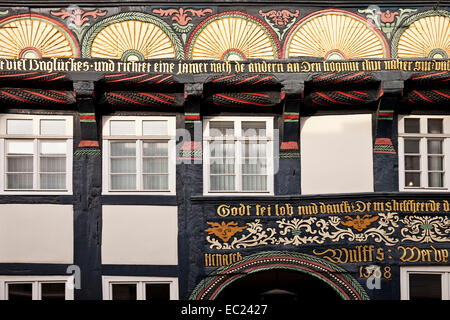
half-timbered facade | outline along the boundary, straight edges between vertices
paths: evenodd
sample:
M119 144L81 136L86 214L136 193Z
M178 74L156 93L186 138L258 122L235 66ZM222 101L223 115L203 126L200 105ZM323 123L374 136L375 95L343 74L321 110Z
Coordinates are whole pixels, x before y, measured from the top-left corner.
M67 2L2 1L0 11L0 299L239 299L247 301L267 301L278 295L294 301L317 298L359 300L450 299L450 21L449 2L380 2L367 7L350 1L336 2L168 2Z

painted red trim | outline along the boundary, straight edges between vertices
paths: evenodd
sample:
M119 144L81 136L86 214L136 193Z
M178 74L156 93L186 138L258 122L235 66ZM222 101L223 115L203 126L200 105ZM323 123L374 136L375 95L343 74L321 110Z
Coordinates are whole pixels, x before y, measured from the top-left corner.
M413 90L413 93L417 95L424 100L431 103L433 103L435 102L431 100L426 97L420 93L416 90Z
M21 101L26 103L30 103L30 101L22 98L15 95L2 90L0 92L1 93L13 98L13 99Z
M58 26L63 29L72 40L73 43L75 47L74 50L75 50L74 55L75 58L79 58L81 56L80 51L80 49L78 41L74 34L63 24L59 22L58 21L46 16L34 13L28 13L24 14L20 14L7 17L1 20L0 19L0 24L9 21L7 20L11 20L19 18L28 18L33 17L48 21Z
M268 264L263 266L259 266L248 269L246 269L247 273L249 271L257 270L262 268L271 267L292 267L292 268L304 270L315 274L320 278L327 280L329 280L329 279L319 272L312 270L309 268L302 266L294 265L286 263L276 263L274 264ZM224 281L211 295L209 300L213 300L220 290L226 285L237 277L242 276L241 274L237 274ZM350 300L350 298L347 293L334 283L329 281L326 282L328 283L337 289L349 300ZM356 292L357 291L353 291L359 296L360 297Z
M56 102L61 103L67 103L67 101L54 98L46 96L42 94L35 92L27 90L23 90L23 92L27 92L28 93L45 99ZM54 91L52 92L57 93L59 93L60 92Z
M79 147L99 147L99 145L98 141L92 140L81 140L78 146Z
M229 100L240 103L253 105L262 106L266 107L268 105L264 104L257 103L255 102L247 101L239 99L226 96L222 94L215 94L215 96L217 96L227 100Z
M194 116L190 115L188 116L189 115L185 116L185 119L188 120L199 120L200 118L200 116Z
M431 77L439 75L446 74L447 72L448 71L444 71L442 72L441 72L430 74L419 76L413 77L410 79L415 80L422 79Z
M153 99L162 103L163 103L167 104L172 105L173 103L162 99L154 95L149 93L139 92L139 94L149 97Z
M80 119L90 119L94 120L96 119L95 116L96 115L80 115Z
M431 90L434 92L438 94L447 98L450 98L450 96L446 94L445 94L442 92L435 90Z
M376 138L375 143L375 145L393 145L392 140L389 138Z
M228 272L225 274L231 274L233 270L251 262L260 261L260 260L273 259L281 258L285 259L287 258L300 261L307 262L314 265L321 267L333 273L343 281L350 287L348 288L353 288L349 283L332 269L322 264L308 260L300 258L287 256L272 256L268 257L265 257L254 259L250 261L244 261L226 270ZM199 294L200 297L207 288L206 286ZM260 267L265 267L268 265L263 265ZM221 276L223 275L223 274L216 277L216 279ZM355 293L360 297L360 296L356 291ZM213 283L214 281L210 282Z
M297 150L299 149L298 144L296 141L289 141L285 142L282 142L280 148L280 150Z
M230 78L237 76L235 75L237 74L234 74L230 75L216 79L215 79L210 82L214 82L212 83L216 82Z
M138 75L124 78L109 80L104 81L108 83L119 82L129 80L135 79L141 77L146 76L146 74L140 74L142 75Z

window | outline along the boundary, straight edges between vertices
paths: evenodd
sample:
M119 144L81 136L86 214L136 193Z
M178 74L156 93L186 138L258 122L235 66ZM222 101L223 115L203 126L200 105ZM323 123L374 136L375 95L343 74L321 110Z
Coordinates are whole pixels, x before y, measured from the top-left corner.
M103 296L104 300L178 300L178 278L151 277L130 277L108 276L103 276Z
M105 117L103 121L103 150L104 182L103 193L122 193L137 192L156 193L175 194L175 117L134 117L122 116L120 117Z
M300 140L301 158L301 190L303 194L349 193L358 192L373 192L373 177L372 114L349 114L347 115L333 115L305 117L301 118Z
M427 267L401 267L400 271L401 291L401 300L450 300L450 267L446 266L445 267L437 266L429 266Z
M73 294L74 280L73 276L0 276L0 300L73 300Z
M265 117L216 117L205 120L204 137L204 187L205 193L238 193L245 194L262 193L273 194L273 118Z
M0 192L5 193L35 194L40 192L49 193L70 193L72 189L73 120L71 116L27 115L1 114L0 119Z
M450 149L450 116L400 116L399 121L399 183L401 191L412 191L416 190L423 191L437 191L448 190L450 182L446 170L450 165L450 158L446 155Z

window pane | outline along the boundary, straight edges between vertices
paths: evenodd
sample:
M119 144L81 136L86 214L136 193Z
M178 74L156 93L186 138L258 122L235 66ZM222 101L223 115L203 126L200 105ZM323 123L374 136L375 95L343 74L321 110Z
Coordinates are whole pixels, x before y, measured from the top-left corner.
M242 179L243 190L246 191L266 191L267 189L267 177L265 176L243 176Z
M235 190L235 176L211 176L210 179L210 185L211 191L230 191Z
M111 189L114 190L135 190L136 188L136 175L124 174L120 174L122 175L111 175Z
M440 156L429 156L428 159L428 170L443 170L443 158Z
M266 136L266 122L264 121L258 121L260 122L254 121L246 121L242 122L242 135L245 136Z
M146 300L170 300L170 285L168 284L148 284L150 283L146 284Z
M210 153L211 157L234 157L235 155L235 151L234 153L235 147L234 142L230 142L212 141L214 142L210 142Z
M144 158L143 161L143 173L168 173L168 159L166 158Z
M428 140L428 153L431 154L442 154L442 140Z
M33 158L32 156L24 157L19 157L15 156L13 157L9 156L8 158L7 156L7 172L33 172Z
M65 283L42 283L41 286L41 299L44 300L65 300Z
M145 174L143 177L144 185L144 189L147 190L168 190L168 175L149 175Z
M33 175L31 174L13 174L9 173L8 175L7 173L7 188L10 189L32 189L33 187Z
M420 149L419 144L420 140L414 139L405 139L404 141L404 145L405 153L420 153Z
M257 142L259 143L253 142L242 143L243 155L245 157L258 157L265 158L266 156L266 143L264 142Z
M112 158L111 161L111 173L136 173L136 158Z
M110 122L110 134L113 135L136 135L135 122L136 121L132 121L126 120L128 121L120 120L113 120L111 121Z
M136 284L112 284L112 299L115 300L136 300L137 298L137 288Z
M407 133L420 133L420 119L414 118L413 119L409 118L410 119L406 118L404 120L404 132Z
M265 174L266 172L266 160L264 159L247 159L243 161L242 168L242 173L245 174Z
M435 173L429 173L428 176L428 181L429 187L443 187L443 173L437 173L433 172Z
M164 120L160 120L162 121L143 121L143 135L168 135L168 121Z
M11 300L32 300L32 284L30 283L10 284L12 283L8 284L8 299Z
M60 141L40 141L40 150L41 154L49 155L53 155L58 154L56 155L66 154L67 152L67 146L66 142Z
M33 154L34 152L34 145L33 141L7 141L7 153L10 154Z
M408 170L420 170L420 156L405 156L405 169Z
M436 134L443 133L443 123L442 119L428 119L428 133Z
M224 159L219 158L215 159L212 159L210 165L210 173L213 174L233 174L235 169L234 160L235 159Z
M168 143L164 142L165 143L155 142L144 142L143 145L143 155L146 156L167 156L168 154Z
M45 189L58 190L65 189L66 183L66 178L65 174L40 174L40 189Z
M233 136L234 134L234 122L232 121L211 121L210 123L209 121L210 132L210 136Z
M33 120L29 120L9 119L11 120L7 120L7 134L32 134L33 130L32 126L33 124Z
M408 172L410 173L405 173L405 186L408 187L420 187L420 173L414 173Z
M441 278L441 274L409 274L409 282L410 300L442 300Z
M43 135L56 135L56 134L60 135L64 135L66 132L66 121L64 120L41 120L40 123L40 133Z
M136 154L136 143L134 142L111 142L111 156L135 156Z
M64 157L40 157L40 171L43 172L66 172L66 158Z

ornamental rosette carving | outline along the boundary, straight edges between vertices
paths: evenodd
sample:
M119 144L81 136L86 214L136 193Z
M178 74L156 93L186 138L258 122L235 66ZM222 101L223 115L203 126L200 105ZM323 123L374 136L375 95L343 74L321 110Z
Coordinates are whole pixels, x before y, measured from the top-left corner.
M406 226L400 230L403 237L402 241L410 241L423 243L446 242L450 242L450 220L448 217L430 216L409 216L400 220Z
M239 237L234 237L231 243L222 243L215 238L208 236L205 238L210 245L210 249L224 250L228 249L232 249L247 248L272 244L276 244L276 237L275 239L276 230L273 228L268 228L264 229L259 218L254 220L256 221L247 223L246 232L249 232Z
M389 213L385 214L379 213L378 226L366 229L365 231L359 232L355 232L349 227L345 228L341 227L343 220L339 217L330 217L328 221L323 220L321 223L322 226L318 232L321 236L334 242L345 240L353 242L364 242L372 239L378 243L383 243L388 246L392 246L400 242L393 235L398 225L399 218L397 213Z
M320 238L317 234L317 231L312 229L312 224L318 219L313 217L308 219L300 219L296 218L287 221L284 217L281 221L277 221L278 226L280 229L280 235L284 236L287 235L292 235L292 237L281 237L277 239L277 244L289 245L290 244L298 246L299 245L309 243L315 243L322 244L325 240Z
M402 21L413 14L417 12L417 9L405 9L401 8L396 11L392 12L389 9L383 12L377 7L370 7L367 9L361 9L357 11L361 14L365 14L367 19L373 23L377 27L386 34L387 38L391 38L393 31L401 26Z
M345 217L346 221L340 217L335 216L319 219L316 217L312 217L305 219L294 218L290 219L283 218L280 220L275 221L277 228L271 227L264 228L260 219L256 219L252 222L247 223L247 227L241 227L239 232L243 232L243 234L221 242L217 237L207 236L206 239L210 249L224 250L229 249L248 248L269 245L291 245L298 246L306 244L322 244L327 241L336 242L340 241L355 242L366 242L372 240L378 243L382 243L387 246L392 246L398 243L399 239L393 235L399 226L399 218L397 213L388 213L384 214L380 213L376 219L369 215L358 218ZM353 223L349 226L349 221L357 222L357 224ZM211 234L210 229L204 231ZM361 225L361 221L366 222Z

